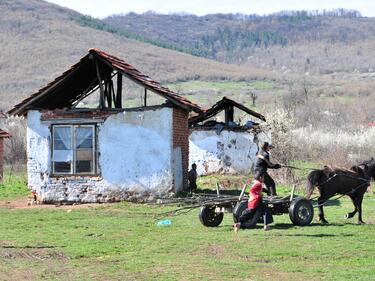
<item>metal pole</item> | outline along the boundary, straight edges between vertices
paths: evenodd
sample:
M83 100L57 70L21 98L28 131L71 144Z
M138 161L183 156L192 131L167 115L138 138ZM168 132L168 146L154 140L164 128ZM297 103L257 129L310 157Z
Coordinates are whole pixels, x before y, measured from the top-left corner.
M290 201L291 203L293 199L296 186L295 183L292 188L291 194L290 197Z

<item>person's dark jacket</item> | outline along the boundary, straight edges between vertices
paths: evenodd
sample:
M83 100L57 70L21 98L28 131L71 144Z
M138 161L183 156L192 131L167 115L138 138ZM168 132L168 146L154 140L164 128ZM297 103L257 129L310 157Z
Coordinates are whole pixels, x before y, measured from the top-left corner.
M261 149L258 153L257 156L254 167L254 171L257 171L262 173L266 173L268 168L272 169L276 169L280 168L280 165L278 164L272 164L270 161L270 159L269 152L266 151Z

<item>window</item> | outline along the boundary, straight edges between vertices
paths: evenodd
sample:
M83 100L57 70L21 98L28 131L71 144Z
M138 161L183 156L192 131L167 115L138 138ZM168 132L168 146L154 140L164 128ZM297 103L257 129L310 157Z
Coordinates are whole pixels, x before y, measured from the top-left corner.
M54 174L95 174L95 125L54 125L52 128L53 147L52 152L52 165Z

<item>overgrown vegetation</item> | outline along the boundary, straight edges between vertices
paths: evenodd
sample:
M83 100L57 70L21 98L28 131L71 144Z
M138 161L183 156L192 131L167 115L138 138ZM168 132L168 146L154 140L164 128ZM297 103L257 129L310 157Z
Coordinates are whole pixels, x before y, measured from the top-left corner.
M24 196L30 193L26 186L27 179L24 166L23 169L12 169L12 167L6 167L3 177L3 181L1 182L0 183L0 200L17 198L18 197Z

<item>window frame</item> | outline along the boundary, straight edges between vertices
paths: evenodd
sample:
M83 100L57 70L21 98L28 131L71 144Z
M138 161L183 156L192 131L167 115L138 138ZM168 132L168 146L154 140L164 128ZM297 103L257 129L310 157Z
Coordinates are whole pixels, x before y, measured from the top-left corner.
M51 127L51 137L52 135L51 144L51 154L50 161L51 159L52 176L94 176L98 175L97 160L97 133L96 124L52 124ZM70 173L64 172L56 172L53 158L54 156L55 136L55 132L54 128L58 128L59 127L69 127L71 131L71 142L73 153L73 157L70 170ZM88 172L78 173L76 171L76 156L77 152L76 143L76 128L92 128L92 161L93 163L92 172Z

